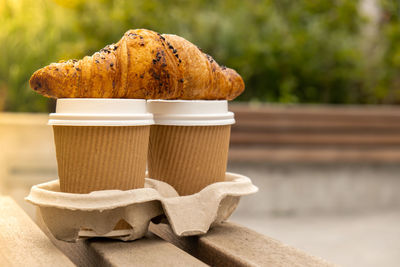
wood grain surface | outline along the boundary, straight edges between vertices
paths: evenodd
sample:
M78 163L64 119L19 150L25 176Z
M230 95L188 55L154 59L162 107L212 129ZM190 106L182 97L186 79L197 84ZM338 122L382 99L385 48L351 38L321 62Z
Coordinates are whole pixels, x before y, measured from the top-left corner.
M232 126L229 158L230 162L242 161L253 162L319 162L323 163L330 162L357 162L400 163L400 108L388 106L339 106L303 105L299 106L271 105L262 105L256 106L240 104L232 104L229 109L235 113L236 124Z
M309 266L335 266L323 260L286 245L278 241L241 226L229 222L225 222L212 228L207 234L199 237L176 237L172 232L169 226L165 224L151 225L150 231L179 247L206 263L212 266Z
M102 238L96 238L85 240L79 240L75 243L66 242L55 239L44 224L39 212L37 214L38 223L43 231L47 234L48 238L63 252L78 266L146 266L181 267L189 266L187 267L207 266L207 265L179 248L168 242L161 239L153 234L149 233L143 238L135 241L127 242Z
M75 266L62 252L57 249L40 229L11 198L0 196L0 266L66 266Z

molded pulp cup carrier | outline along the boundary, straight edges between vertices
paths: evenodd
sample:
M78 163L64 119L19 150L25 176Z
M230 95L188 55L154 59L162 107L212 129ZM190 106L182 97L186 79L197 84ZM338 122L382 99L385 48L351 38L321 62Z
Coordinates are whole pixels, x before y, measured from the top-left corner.
M67 241L75 241L80 237L88 237L99 236L117 238L123 240L133 240L143 237L146 233L151 219L161 215L165 216L174 233L179 236L187 236L205 234L210 227L227 219L234 211L241 196L255 193L258 189L252 184L250 179L238 174L226 173L225 182L217 183L208 186L199 192L189 196L180 197L173 187L164 182L147 178L145 184L145 188L128 190L114 190L98 191L87 194L76 194L59 192L59 184L57 180L34 186L26 200L31 203L38 206L40 211L38 214L56 238ZM122 220L129 222L131 229L115 230L116 223Z
M58 99L56 113L50 114L49 125L53 125L59 174L60 179L32 187L30 195L25 199L39 207L39 214L56 239L75 241L80 237L91 237L98 236L116 238L123 240L134 240L142 237L146 234L150 220L164 214L174 233L179 236L189 236L207 233L210 227L227 219L235 209L241 196L254 193L258 190L251 182L249 178L237 174L225 173L226 167L231 125L234 121L233 113L228 111L227 101L167 100L148 100L120 99ZM149 172L145 180L146 159L148 155L147 161Z

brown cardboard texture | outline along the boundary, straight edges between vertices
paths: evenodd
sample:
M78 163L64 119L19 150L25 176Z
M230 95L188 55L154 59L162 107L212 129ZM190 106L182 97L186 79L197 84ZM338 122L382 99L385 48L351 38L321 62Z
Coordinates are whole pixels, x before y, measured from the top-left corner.
M77 193L88 193L92 191L111 189L130 190L128 189L142 188L144 184L149 135L149 126L53 126L59 177L60 181L60 188L62 192Z
M173 186L180 195L190 195L198 192L207 186L216 182L224 181L227 163L231 125L203 126L180 126L158 125L152 125L150 132L148 163L149 176L155 179L163 181Z
M233 213L241 196L255 193L258 189L252 184L250 179L239 174L226 173L226 178L224 182L215 183L192 195L180 197L173 187L161 181L147 178L145 184L145 188L126 190L111 190L97 191L86 194L77 194L60 192L58 179L39 185L33 186L29 195L26 200L31 203L38 206L43 219L52 234L58 239L69 241L75 241L80 237L98 236L116 238L126 241L143 237L147 231L150 220L164 213L175 235L182 236L205 234L213 224L223 222ZM125 220L132 228L130 229L114 230L116 224L121 220Z

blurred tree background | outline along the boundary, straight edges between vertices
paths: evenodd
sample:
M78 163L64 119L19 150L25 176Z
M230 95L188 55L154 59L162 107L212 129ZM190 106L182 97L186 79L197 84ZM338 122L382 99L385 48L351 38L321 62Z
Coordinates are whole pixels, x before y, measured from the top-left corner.
M30 90L28 83L31 74L39 68L62 59L78 58L92 54L108 44L117 42L127 29L146 28L160 32L177 34L196 44L222 64L236 69L246 81L246 91L237 100L244 101L292 103L391 104L400 104L400 6L398 1L382 0L318 0L314 1L302 0L251 0L247 1L233 0L218 1L202 0L189 1L179 0L164 1L158 0L72 0L68 1L56 0L0 0L0 108L7 111L29 111L33 112L48 111L50 101ZM363 11L364 2L375 3L374 11L378 16L370 16Z

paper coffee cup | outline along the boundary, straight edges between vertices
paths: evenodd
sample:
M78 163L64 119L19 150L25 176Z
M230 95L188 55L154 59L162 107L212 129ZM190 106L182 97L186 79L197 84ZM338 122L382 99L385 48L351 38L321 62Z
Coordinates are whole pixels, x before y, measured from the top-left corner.
M88 193L92 191L112 189L126 190L143 187L144 184L150 125L154 123L152 114L146 111L146 100L126 99L57 99L56 113L50 114L49 125L53 126L61 192L78 193Z
M231 124L235 123L233 113L228 111L227 101L207 100L147 100L148 112L153 113L155 125L151 126L148 159L148 167L149 177L166 182L173 186L180 195L190 195L198 192L208 185L217 182L224 181L227 163Z

